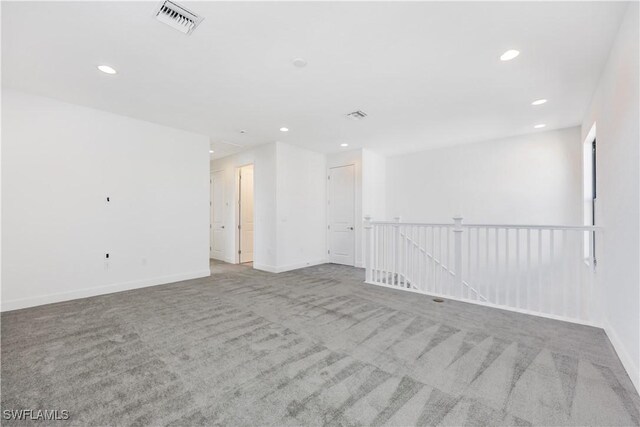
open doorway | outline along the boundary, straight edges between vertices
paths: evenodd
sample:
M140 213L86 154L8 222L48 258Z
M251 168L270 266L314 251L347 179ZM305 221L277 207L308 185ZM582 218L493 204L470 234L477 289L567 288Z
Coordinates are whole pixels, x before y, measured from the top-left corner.
M211 173L210 180L210 259L225 260L225 233L224 210L224 171L220 170Z
M583 183L584 217L583 224L586 226L596 226L597 183L597 154L596 125L594 124L586 138L583 145ZM594 232L586 232L584 240L584 252L585 258L593 257L593 263L596 264L596 237Z
M252 263L254 259L254 166L251 164L238 168L238 232L237 236L238 248L238 263Z

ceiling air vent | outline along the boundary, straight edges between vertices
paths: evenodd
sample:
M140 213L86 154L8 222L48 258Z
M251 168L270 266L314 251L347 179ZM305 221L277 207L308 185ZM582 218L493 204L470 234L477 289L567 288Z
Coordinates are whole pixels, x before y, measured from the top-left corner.
M191 34L204 18L194 14L185 8L171 1L165 1L160 4L155 13L155 15L158 20L187 35Z
M367 117L367 114L364 112L360 110L347 114L347 117L353 120L361 120Z

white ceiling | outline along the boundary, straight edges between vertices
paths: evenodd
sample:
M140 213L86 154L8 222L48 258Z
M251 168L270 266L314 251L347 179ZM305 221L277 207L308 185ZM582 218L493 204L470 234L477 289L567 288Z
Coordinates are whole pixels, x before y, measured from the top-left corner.
M546 130L580 124L627 4L610 2L181 2L205 19L191 36L186 36L152 18L157 2L2 2L2 83L6 86L209 135L219 157L244 147L279 140L322 152L338 152L340 142L391 154L533 132L535 123L547 123ZM514 61L500 62L499 55L511 47L522 52ZM363 121L350 121L344 115L359 108L370 115ZM95 70L98 64L109 64L120 72L113 77ZM306 68L295 68L290 61L299 56L309 61ZM548 104L534 107L529 104L537 98L549 98ZM283 125L291 129L287 134L278 131Z

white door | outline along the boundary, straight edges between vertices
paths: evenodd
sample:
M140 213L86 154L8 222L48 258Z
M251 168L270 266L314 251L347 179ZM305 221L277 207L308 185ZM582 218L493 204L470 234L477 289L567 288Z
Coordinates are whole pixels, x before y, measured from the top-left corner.
M240 263L253 262L254 225L254 193L253 164L240 168L240 192L239 202L240 206L239 223Z
M219 171L211 173L211 234L210 257L215 259L224 260L225 239L224 208L224 171Z
M353 164L347 166L337 167L329 169L328 200L328 210L329 216L328 232L329 262L350 265L355 265L355 168Z

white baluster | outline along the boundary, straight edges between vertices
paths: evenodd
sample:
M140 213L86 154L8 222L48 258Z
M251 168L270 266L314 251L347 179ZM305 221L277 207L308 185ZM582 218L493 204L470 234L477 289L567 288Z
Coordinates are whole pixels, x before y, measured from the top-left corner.
M500 255L499 246L499 228L495 226L495 257L494 261L495 275L494 285L495 293L495 303L499 305L500 303L500 294L499 290L500 274L499 253Z
M467 239L467 256L466 260L467 270L467 285L464 290L467 299L471 299L471 291L470 287L471 287L470 283L472 283L471 262L471 240L472 230L468 228Z
M485 283L485 297L489 302L492 301L490 293L490 285L493 281L491 280L490 271L490 260L489 256L490 250L490 243L489 245L490 235L489 228L485 226L485 265L483 279Z
M387 253L388 249L387 234L387 225L381 225L381 242L382 240L381 249L381 256L382 260L381 265L382 283L387 284Z
M599 296L598 292L599 290L594 289L594 277L596 269L596 264L594 249L594 243L596 236L595 231L588 232L589 256L588 262L589 266L589 269L587 273L588 277L587 281L588 283L588 298L589 303L588 310L588 319L600 321L600 311L596 312L597 307L595 303Z
M373 250L371 216L367 215L364 218L365 244L365 281L371 283L373 280Z
M549 289L555 291L554 286L557 283L555 275L556 269L555 257L555 253L554 230L550 228L550 257L549 255L550 263L550 272ZM545 312L549 313L553 313L553 300L549 302L549 306L545 308Z
M504 305L507 306L509 305L510 285L509 270L510 272L509 265L509 235L509 228L505 228L505 268L504 281L505 287L504 291L505 293L505 297Z
M532 309L531 304L531 285L532 287L531 278L531 229L527 229L527 263L526 286L526 299L527 297L526 307L527 311Z
M480 267L480 227L476 227L476 259L475 272L475 276L477 276L477 283L475 288L476 290L477 299L480 300L482 295L480 294L481 286L481 281L480 276L481 278Z
M541 312L542 310L542 271L543 267L542 258L543 254L542 249L542 234L543 230L538 228L538 267L537 282L538 288L537 299L538 311Z
M403 285L406 289L409 285L408 278L410 274L410 259L411 247L410 226L406 226L405 229L405 240L406 238L405 247L404 272L404 280Z
M568 316L567 303L567 299L566 292L570 279L568 271L569 265L569 256L568 251L569 249L567 240L568 236L567 230L562 230L562 264L561 262L562 269L561 296L562 316Z
M517 308L521 308L520 299L520 229L516 228L515 230L516 232L516 276L515 280L516 306Z
M399 262L404 254L400 253L402 245L401 242L401 226L400 228L401 216L394 217L394 222L399 225L394 225L393 237L394 241L393 250L393 264L391 278L392 285L400 285L399 274L399 269L400 265Z
M437 290L436 285L437 283L436 272L435 255L436 257L435 248L435 229L432 225L432 227L430 227L431 231L431 260L430 264L432 268L432 277L433 275L432 290L435 294Z
M463 268L462 261L463 263L462 252L462 235L463 229L462 224L463 218L459 215L453 218L454 222L454 226L453 230L454 234L454 266L453 270L455 273L455 288L460 290L461 296L464 294L463 289ZM447 262L447 266L449 266L449 262Z
M380 238L379 233L380 235L380 228L379 224L374 226L375 246L375 282L378 283L380 282L380 251L381 245Z
M423 260L422 255L426 250L426 245L424 245L423 236L424 227L418 226L416 230L417 231L418 247L417 254L416 254L418 265L418 277L419 275L418 281L416 285L418 289L422 289L423 279Z

